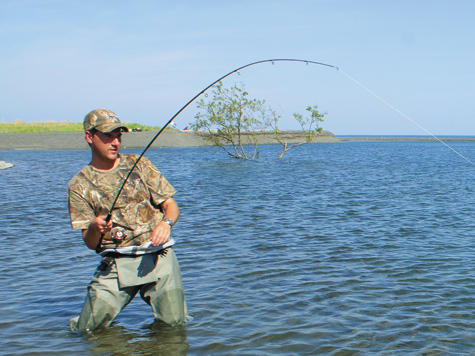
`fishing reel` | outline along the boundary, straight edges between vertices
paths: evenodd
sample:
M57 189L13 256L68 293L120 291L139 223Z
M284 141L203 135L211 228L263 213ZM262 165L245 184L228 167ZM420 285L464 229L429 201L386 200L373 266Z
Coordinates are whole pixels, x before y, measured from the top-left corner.
M114 243L119 244L123 242L127 237L127 234L125 229L121 227L113 227L110 232L111 238Z

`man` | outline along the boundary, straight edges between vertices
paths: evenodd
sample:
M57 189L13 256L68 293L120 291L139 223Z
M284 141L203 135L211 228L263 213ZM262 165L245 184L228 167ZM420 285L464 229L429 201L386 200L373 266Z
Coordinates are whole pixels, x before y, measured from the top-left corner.
M82 230L82 237L88 248L94 250L102 256L101 264L97 268L88 288L86 299L80 316L70 320L70 327L72 331L89 332L109 325L139 291L143 300L151 306L155 319L171 325L181 325L187 322L187 312L183 287L179 265L172 247L174 241L170 236L170 230L179 218L179 209L172 197L176 191L149 160L143 157L133 171L120 196L113 210L109 222L106 217L120 186L137 159L137 155L119 154L121 143L122 132L129 132L128 128L121 123L116 114L108 110L98 109L87 114L84 120L85 138L91 149L92 157L91 162L72 178L68 187L68 200L72 228Z

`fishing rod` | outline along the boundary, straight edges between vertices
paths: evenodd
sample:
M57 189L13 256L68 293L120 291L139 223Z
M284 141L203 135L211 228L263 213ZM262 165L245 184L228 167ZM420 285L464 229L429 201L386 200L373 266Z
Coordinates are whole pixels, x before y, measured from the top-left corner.
M297 59L268 59L264 60L253 62L240 67L233 70L214 81L197 94L190 100L178 111L167 122L151 140L137 159L128 173L115 197L113 202L105 219L106 223L110 221L112 216L112 212L130 176L143 156L161 134L177 116L200 96L215 84L229 76L241 70L258 64L280 62L301 62L301 63L318 65L332 68L339 70L336 66L324 63L307 60ZM101 234L101 235L96 246L96 252L98 252L105 234Z
M308 60L296 59L268 59L250 63L235 69L216 80L209 85L201 91L190 100L174 115L168 121L159 131L148 144L140 155L137 159L124 180L112 204L106 217L106 222L110 221L112 212L120 196L122 191L130 176L141 159L147 151L161 134L174 119L186 108L200 96L204 93L215 84L224 79L232 74L237 72L248 67L263 63L267 63L270 62L274 65L274 62L302 62L307 64L312 64L324 66L333 68L339 71L339 68L335 66L328 64ZM101 241L99 241L98 246L99 246Z
M286 62L301 62L307 64L313 64L333 68L345 75L351 80L401 115L428 133L434 138L441 143L464 159L475 167L475 163L447 144L409 117L398 110L386 101L358 82L347 74L342 71L336 66L320 62L298 59L267 59L250 63L235 69L224 75L210 84L197 94L190 100L174 115L166 123L153 138L148 144L132 166L118 191L106 217L106 222L109 222L111 218L113 210L122 192L124 187L135 168L148 149L150 148L155 141L161 134L178 115L201 95L214 85L232 74L238 72L243 69L259 64L265 63ZM96 248L96 252L99 249L104 235L101 235Z

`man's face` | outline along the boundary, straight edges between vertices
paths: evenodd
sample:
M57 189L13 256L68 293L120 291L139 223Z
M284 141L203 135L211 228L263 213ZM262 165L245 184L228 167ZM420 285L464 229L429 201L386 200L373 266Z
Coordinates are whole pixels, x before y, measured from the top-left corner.
M99 159L106 161L115 161L117 158L120 150L122 133L120 128L108 133L103 133L99 131L92 135L88 130L86 133L86 141L90 144L92 151L93 156Z

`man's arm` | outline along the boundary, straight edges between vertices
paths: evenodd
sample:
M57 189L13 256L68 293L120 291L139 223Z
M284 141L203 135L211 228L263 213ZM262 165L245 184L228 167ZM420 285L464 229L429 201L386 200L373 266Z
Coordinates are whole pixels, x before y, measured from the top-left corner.
M162 245L169 239L171 227L168 223L162 220L153 231L151 237L151 241L154 246ZM161 203L161 208L163 209L164 213L163 219L168 218L166 219L171 219L175 224L178 219L180 214L179 209L176 203L172 198L168 198L168 199Z
M106 215L100 215L93 219L89 225L88 229L82 230L83 239L89 249L95 250L99 241L101 234L104 234L112 229L112 221L107 222L105 221Z

